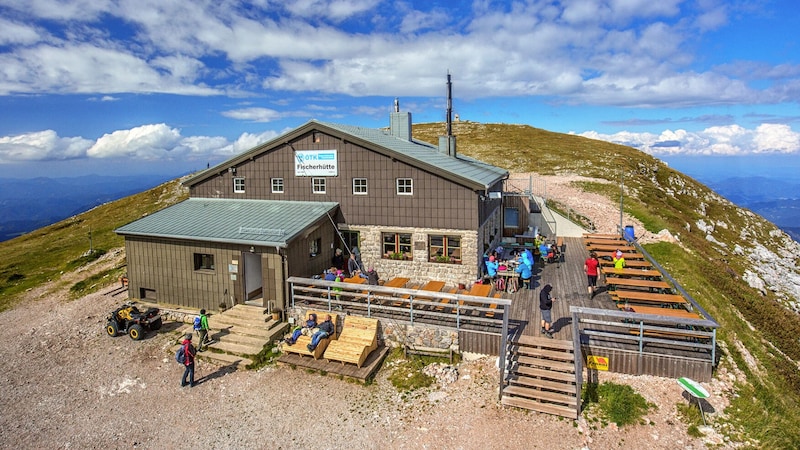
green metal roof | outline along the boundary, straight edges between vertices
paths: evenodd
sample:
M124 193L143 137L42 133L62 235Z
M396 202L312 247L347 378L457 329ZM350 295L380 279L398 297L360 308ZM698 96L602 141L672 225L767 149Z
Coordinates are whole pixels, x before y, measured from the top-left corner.
M287 142L296 137L314 130L334 132L363 146L401 160L413 166L418 167L477 190L486 190L509 175L506 170L459 154L455 157L439 152L437 146L413 139L411 141L393 136L388 130L367 128L311 120L299 127L260 145L187 179L183 184L191 186L230 167L245 161L276 146Z
M332 202L316 202L191 198L123 226L114 231L121 235L140 236L253 245L285 247L291 240L309 226L336 208L339 204Z
M507 170L458 154L454 157L438 151L438 147L429 143L412 139L411 141L396 137L384 130L345 125L312 120L311 123L316 123L360 138L376 145L407 156L435 171L443 171L451 175L463 178L486 189L507 175Z

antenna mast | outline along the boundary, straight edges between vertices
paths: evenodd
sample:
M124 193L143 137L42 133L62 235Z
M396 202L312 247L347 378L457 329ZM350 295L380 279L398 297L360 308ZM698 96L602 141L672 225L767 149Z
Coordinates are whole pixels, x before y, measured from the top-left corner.
M452 136L452 90L451 75L448 69L447 78L447 101L446 124L446 136Z

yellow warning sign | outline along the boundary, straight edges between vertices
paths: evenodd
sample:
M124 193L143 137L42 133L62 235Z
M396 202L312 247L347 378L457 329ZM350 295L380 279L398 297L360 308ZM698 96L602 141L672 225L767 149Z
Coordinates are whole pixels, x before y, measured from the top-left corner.
M608 357L601 356L587 355L587 368L590 369L608 371L609 361Z

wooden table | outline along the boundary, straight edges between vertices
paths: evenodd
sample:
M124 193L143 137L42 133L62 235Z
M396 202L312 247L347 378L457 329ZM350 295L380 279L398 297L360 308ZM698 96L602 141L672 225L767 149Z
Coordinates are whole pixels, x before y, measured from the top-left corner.
M346 278L342 280L342 282L356 284L363 284L367 282L367 279L358 276L356 277Z
M632 305L628 305L627 309L633 312L644 314L658 315L672 317L692 319L702 319L702 316L695 312L691 312L681 308L663 308L648 306ZM620 309L625 308L625 305L618 305Z
M608 285L616 288L620 286L627 287L639 287L651 289L662 290L670 289L671 286L666 282L659 280L647 280L632 278L612 277L608 277L605 282Z
M397 288L404 287L406 283L407 283L411 280L409 278L401 277L396 277L386 282L383 286L386 287L390 287Z
M479 284L475 283L471 288L467 295L477 296L484 297L489 297L489 293L491 292L492 286L489 284Z
M592 233L586 233L581 236L584 238L592 239L596 238L601 239L618 239L622 237L618 234L612 234Z
M623 253L623 257L626 261L631 260L645 260L644 255L640 253L632 253ZM611 251L605 252L607 251L596 251L595 253L598 258L615 258L615 252Z
M608 276L629 277L633 277L652 278L661 277L661 273L657 270L643 269L626 268L620 269L616 269L612 267L601 267L600 270L603 275Z
M627 290L623 289L618 289L614 291L614 293L620 303L633 301L634 302L640 302L666 304L686 304L687 302L685 298L680 295L674 294L663 294L648 292Z
M586 246L597 245L610 245L623 246L627 246L630 244L622 238L612 239L602 239L594 238L592 239L588 238L584 238L583 242Z
M592 244L587 246L588 251L603 251L614 252L619 249L623 254L628 253L637 253L637 249L635 247L627 245L603 244Z
M648 269L652 269L653 267L651 263L646 261L640 260L633 260L625 259L625 267L629 268ZM599 259L601 266L613 266L614 262L611 260Z

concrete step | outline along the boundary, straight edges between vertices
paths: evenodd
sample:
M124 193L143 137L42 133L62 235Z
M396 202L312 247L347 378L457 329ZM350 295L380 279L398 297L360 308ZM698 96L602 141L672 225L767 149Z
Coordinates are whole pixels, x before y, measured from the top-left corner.
M209 347L226 353L229 353L241 356L249 356L258 354L263 348L267 341L263 341L262 345L257 345L235 342L229 339L230 340L222 340L209 345Z
M266 316L267 312L266 308L262 307L252 306L243 304L239 304L227 310L222 314L226 316L233 317L240 317L244 318L253 317Z
M265 327L268 318L271 320L271 316L267 317L262 315L255 315L250 317L228 316L225 314L218 314L209 317L209 327L213 329L225 328L231 326L258 327Z
M246 357L238 355L233 355L224 353L208 352L209 351L200 353L200 358L218 365L227 366L232 366L237 369L245 369L247 365L252 364L252 360Z

